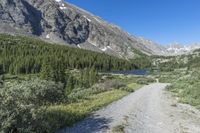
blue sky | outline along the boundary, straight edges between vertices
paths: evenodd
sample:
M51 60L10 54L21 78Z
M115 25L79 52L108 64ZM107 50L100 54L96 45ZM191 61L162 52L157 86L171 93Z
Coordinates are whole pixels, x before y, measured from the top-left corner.
M134 35L141 36L154 41L162 44L166 44L176 42L186 44L197 42L200 42L200 0L66 0L66 1L76 5L92 13L101 17L107 21L115 24L121 27L128 32Z

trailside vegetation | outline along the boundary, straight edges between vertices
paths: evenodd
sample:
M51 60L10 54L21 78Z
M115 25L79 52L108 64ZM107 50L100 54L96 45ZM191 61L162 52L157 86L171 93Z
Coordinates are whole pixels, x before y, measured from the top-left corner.
M165 58L165 61L167 62L162 62L160 65L162 71L160 74L159 78L160 78L159 82L171 83L171 84L168 88L168 90L172 92L177 99L181 102L192 105L199 109L200 109L200 72L199 74L200 68L200 50L196 50L191 54L187 55L183 55L175 57L171 57Z
M194 69L192 70L188 70L190 71L184 70L177 70L173 72L162 73L162 74L160 77L160 82L167 82L172 84L168 87L168 90L172 92L172 93L179 101L180 102L192 105L199 109L200 109L200 88L199 90L200 82L200 76L199 69Z
M0 133L52 133L65 126L69 126L82 119L91 112L116 100L141 87L145 83L138 81L136 77L130 77L122 76L123 78L108 74L99 74L98 71L124 70L138 68L147 66L149 64L140 64L138 65L133 61L121 59L101 53L94 52L66 46L48 43L34 38L19 36L0 34L0 121ZM148 82L153 80L147 79Z

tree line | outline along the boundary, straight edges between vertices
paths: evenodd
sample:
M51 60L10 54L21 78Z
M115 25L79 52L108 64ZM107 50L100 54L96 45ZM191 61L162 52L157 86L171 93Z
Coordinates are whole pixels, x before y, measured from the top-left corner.
M43 69L53 69L56 71L55 69L59 69L58 71L63 71L63 69L76 69L93 68L96 70L100 71L119 70L136 68L137 66L133 63L129 61L110 56L100 53L93 52L91 51L74 48L60 45L52 44L37 39L26 37L18 36L14 36L2 34L0 36L0 64L3 68L4 73L18 74L22 74L39 73L46 70Z

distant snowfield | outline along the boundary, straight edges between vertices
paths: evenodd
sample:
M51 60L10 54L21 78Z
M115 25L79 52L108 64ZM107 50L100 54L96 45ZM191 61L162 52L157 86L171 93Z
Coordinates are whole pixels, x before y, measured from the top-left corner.
M172 44L166 47L167 51L171 53L178 54L188 53L194 51L195 49L199 49L200 48L200 44L193 44L186 46L184 46L180 44Z

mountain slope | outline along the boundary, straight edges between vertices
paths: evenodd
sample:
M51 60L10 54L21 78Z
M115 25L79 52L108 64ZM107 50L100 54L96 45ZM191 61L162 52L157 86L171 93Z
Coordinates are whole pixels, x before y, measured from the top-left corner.
M119 57L133 58L135 56L134 51L135 49L149 55L153 54L158 55L165 53L165 48L153 42L140 37L131 36L118 27L112 24L110 24L98 17L75 6L60 0L0 0L0 32L3 33L21 34L28 35L34 35L51 42L55 42L69 45L100 52L103 52Z

